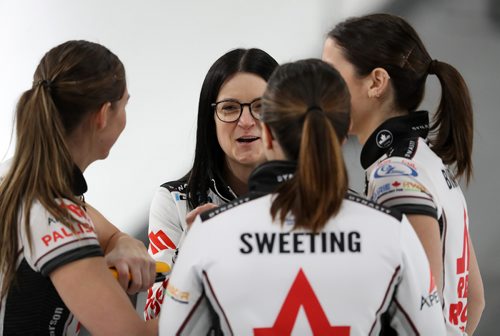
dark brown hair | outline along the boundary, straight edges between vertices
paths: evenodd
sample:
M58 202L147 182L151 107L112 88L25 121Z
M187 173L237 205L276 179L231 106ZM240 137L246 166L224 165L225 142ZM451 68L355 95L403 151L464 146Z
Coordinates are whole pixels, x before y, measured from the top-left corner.
M295 228L305 228L315 232L321 230L329 219L338 212L348 187L348 178L340 144L346 138L350 123L350 95L343 79L335 69L320 60L310 59L282 65L276 70L271 77L264 95L262 121L268 126L283 149L288 159L297 161L297 169L293 178L279 187L271 208L273 218L279 217L282 223L289 212L295 216Z
M21 208L24 221L24 227L31 245L31 237L29 229L30 211L32 205L36 200L59 221L71 228L71 218L65 209L60 206L57 200L63 198L81 206L81 200L74 196L71 188L75 166L66 143L66 139L88 114L97 112L102 105L107 102L115 103L121 99L125 91L126 85L124 67L119 58L102 45L85 41L69 41L50 50L41 60L34 74L33 87L22 94L17 105L16 114L16 146L10 169L0 185L0 216L2 224L0 232L0 271L4 277L1 293L3 298L14 277L18 254L18 230Z
M197 126L196 144L194 162L190 171L183 179L187 180L186 193L189 207L193 209L202 204L207 202L207 195L211 183L210 178L215 177L224 180L223 172L225 167L225 155L217 139L214 115L214 108L210 105L215 102L221 88L226 82L238 73L244 72L254 74L267 81L278 64L276 60L263 50L257 48L245 49L240 48L229 51L216 60L207 73L202 86L199 100Z
M378 67L384 68L388 72L392 82L395 93L395 101L397 108L411 112L417 109L424 96L426 79L428 74L435 74L438 78L442 87L441 99L431 125L431 146L433 150L446 164L455 166L455 172L457 177L464 175L468 182L472 174L473 120L471 100L468 89L460 73L452 66L447 63L432 59L415 30L401 17L388 14L373 14L360 17L352 18L340 23L328 33L328 37L334 39L341 48L346 59L353 64L359 76L366 76L374 69Z

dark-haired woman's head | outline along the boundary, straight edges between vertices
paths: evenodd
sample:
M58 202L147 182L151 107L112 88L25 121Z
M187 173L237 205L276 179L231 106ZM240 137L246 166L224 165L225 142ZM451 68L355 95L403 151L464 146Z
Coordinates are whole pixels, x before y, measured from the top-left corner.
M197 135L194 164L188 178L188 196L190 204L193 208L206 201L205 197L208 190L211 177L223 180L231 179L231 175L239 175L235 170L251 171L254 167L264 160L261 143L260 127L255 117L260 109L260 98L264 91L267 81L278 64L270 55L259 49L235 49L221 56L210 68L203 83L200 95L198 110Z
M293 179L281 186L271 208L272 216L279 216L282 222L289 211L294 214L296 227L301 227L316 231L320 230L329 218L337 212L347 191L348 179L340 145L347 136L350 124L350 94L344 81L336 70L321 60L309 59L280 66L272 75L263 98L263 111L261 117L264 129L264 146L268 158L278 158L281 151L287 160L297 161L297 170Z
M431 125L433 150L441 157L446 164L456 164L457 175L464 173L469 177L472 172L471 162L473 121L471 104L468 89L460 73L452 66L444 62L432 59L415 30L403 18L388 14L372 14L346 20L338 24L328 33L323 52L323 59L337 68L347 82L352 98L353 134L357 135L363 144L374 129L381 123L390 117L414 111L418 108L424 97L426 79L429 74L436 75L441 84L442 91L441 100Z

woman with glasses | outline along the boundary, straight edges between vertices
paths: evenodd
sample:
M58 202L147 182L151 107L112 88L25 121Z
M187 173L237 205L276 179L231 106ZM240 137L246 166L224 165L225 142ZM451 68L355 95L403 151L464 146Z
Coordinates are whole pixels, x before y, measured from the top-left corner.
M252 170L265 160L262 148L261 131L257 118L261 111L261 97L265 89L267 80L278 64L270 55L259 49L235 49L221 56L210 68L203 83L199 99L196 146L193 166L187 174L179 180L165 183L158 190L152 202L149 220L149 251L154 259L173 265L177 253L187 229L186 216L190 222L196 214L213 206L225 204L248 191L248 178ZM145 310L145 318L150 319L158 316L164 296L168 278L162 283L157 283L149 290Z
M469 92L463 78L455 68L447 63L432 58L413 28L402 18L387 14L375 14L346 20L338 24L329 34L324 46L323 59L334 66L344 76L352 96L353 133L362 145L361 162L366 172L366 196L382 205L394 208L406 214L425 248L439 290L443 298L443 309L450 334L466 332L471 335L478 325L484 305L484 290L472 242L469 235L469 219L466 201L457 180L463 176L467 182L472 174L473 115ZM425 84L429 75L435 75L440 82L442 92L439 106L431 123L427 111L416 111L424 96Z
M350 126L350 94L340 74L321 60L306 60L280 66L271 77L263 99L262 126L262 139L267 162L259 166L250 176L251 193L228 204L202 214L193 225L183 245L169 283L160 322L160 335L376 335L383 334L385 322L392 319L398 335L445 335L445 328L437 293L424 251L408 221L398 213L390 211L348 191L348 178L341 147Z

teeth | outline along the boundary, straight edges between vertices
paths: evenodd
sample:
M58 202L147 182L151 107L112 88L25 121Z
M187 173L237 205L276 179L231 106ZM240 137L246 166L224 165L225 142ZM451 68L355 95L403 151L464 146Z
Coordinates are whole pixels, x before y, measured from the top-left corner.
M241 137L237 139L237 141L242 142L251 142L256 140L260 138L258 137L251 136L249 137Z

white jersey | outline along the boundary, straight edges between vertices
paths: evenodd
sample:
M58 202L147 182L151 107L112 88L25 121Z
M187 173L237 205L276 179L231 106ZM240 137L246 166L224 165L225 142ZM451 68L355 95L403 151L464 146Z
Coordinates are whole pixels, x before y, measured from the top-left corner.
M49 277L50 273L56 269L66 264L80 259L97 256L103 256L92 221L83 209L67 200L59 200L60 205L68 210L74 221L72 230L55 219L37 200L31 207L28 231L31 235L31 248L29 243L24 223L24 215L21 215L18 227L18 240L19 254L14 282L10 286L6 296L1 300L0 315L0 335L74 335L79 333L80 325L58 294ZM80 172L78 181L84 184L84 190L73 190L78 196L86 190L86 184ZM0 169L0 176L7 172L4 165ZM0 284L4 276L0 273Z
M387 207L395 208L406 214L421 214L435 217L439 221L443 246L443 302L443 311L445 315L449 334L458 334L464 331L467 321L467 288L469 268L469 221L465 199L458 184L440 158L431 150L424 139L428 131L428 116L426 112L414 112L407 116L389 119L378 128L367 141L362 151L362 162L366 169L367 182L366 193L368 198Z
M283 226L273 221L270 214L272 194L252 199L252 195L239 199L217 209L205 213L198 217L186 238L169 282L159 324L160 335L205 335L210 331L216 334L239 335L377 335L390 325L401 335L445 335L445 327L438 296L422 246L408 221L394 212L354 194L348 194L338 214L328 222L321 232L315 234L304 230L293 230L293 219L289 218ZM256 178L278 162L270 162L257 168ZM282 173L274 174L275 180L286 179L290 174L282 169Z
M150 208L148 234L149 240L149 246L148 250L150 254L156 261L160 261L166 263L171 267L173 267L177 253L183 241L187 226L185 220L187 212L190 211L186 197L185 190L187 185L186 181L180 180L165 183L159 188L154 197ZM144 316L146 320L152 319L158 317L164 297L166 287L168 283L168 274L164 281L155 283L149 290L144 312ZM225 204L236 197L229 187L220 182L216 183L215 177L212 181L212 186L208 193L207 201L218 205Z

